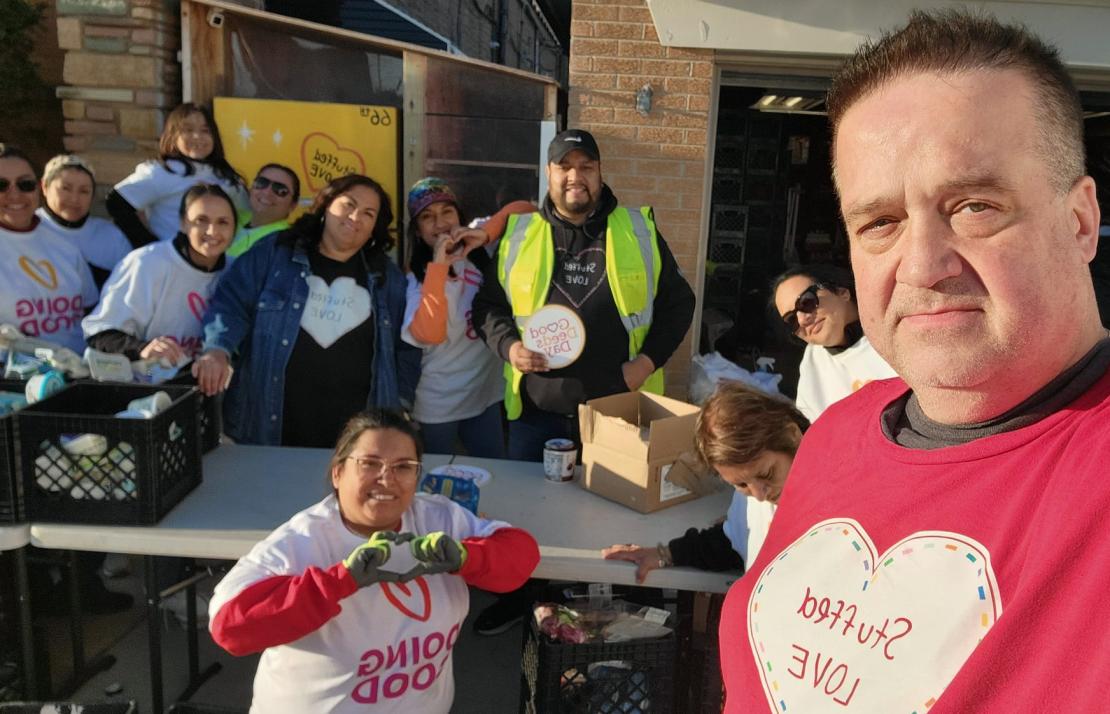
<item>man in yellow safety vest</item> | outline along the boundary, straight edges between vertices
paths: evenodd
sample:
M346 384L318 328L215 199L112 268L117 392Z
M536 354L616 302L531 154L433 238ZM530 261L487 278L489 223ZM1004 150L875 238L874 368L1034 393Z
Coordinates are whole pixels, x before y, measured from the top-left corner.
M491 262L473 305L473 322L478 332L506 362L506 408L510 420L509 458L540 461L545 440L553 438L577 439L576 407L588 399L636 389L661 393L663 388L662 366L681 342L690 324L696 300L656 227L652 208L624 209L602 179L599 147L591 133L572 128L555 136L548 149L548 193L539 212L509 217L495 262ZM580 355L571 365L550 369L545 354L525 348L520 332L530 316L545 305L560 305L574 312L584 325L585 341Z

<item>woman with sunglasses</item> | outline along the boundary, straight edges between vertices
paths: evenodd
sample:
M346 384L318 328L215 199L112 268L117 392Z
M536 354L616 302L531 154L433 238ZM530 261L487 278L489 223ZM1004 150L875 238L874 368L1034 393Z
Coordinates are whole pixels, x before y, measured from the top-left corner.
M831 404L849 395L871 380L895 377L895 372L872 348L861 327L856 302L853 276L850 271L830 265L809 265L791 269L778 276L772 283L772 307L792 337L807 344L800 367L796 406L812 422Z
M281 164L268 163L259 170L251 185L249 192L250 211L243 226L239 228L232 244L226 253L230 261L237 258L266 236L290 228L288 218L300 197L300 179L293 170Z
M30 159L16 147L0 142L0 324L14 325L26 336L44 339L81 353L85 346L80 323L88 308L97 302L98 292L89 268L79 249L47 228L36 214L40 204L41 187Z
M255 676L252 712L449 712L454 696L452 653L469 607L468 584L498 593L523 585L539 562L539 549L532 535L505 522L479 517L440 495L417 493L423 447L418 426L406 416L390 410L371 410L351 417L339 436L327 471L331 494L282 525L239 560L219 584L212 598L210 628L214 641L235 656L263 651Z

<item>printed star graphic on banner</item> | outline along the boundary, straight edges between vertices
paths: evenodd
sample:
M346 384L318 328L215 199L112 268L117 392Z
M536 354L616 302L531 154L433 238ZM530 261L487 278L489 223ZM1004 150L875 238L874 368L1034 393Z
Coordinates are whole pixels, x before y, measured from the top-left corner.
M272 140L275 146L280 146L283 140L283 136L280 129L276 129L272 136Z
M254 130L248 126L246 119L244 119L242 124L237 133L240 138L242 146L245 149L248 143L253 140Z

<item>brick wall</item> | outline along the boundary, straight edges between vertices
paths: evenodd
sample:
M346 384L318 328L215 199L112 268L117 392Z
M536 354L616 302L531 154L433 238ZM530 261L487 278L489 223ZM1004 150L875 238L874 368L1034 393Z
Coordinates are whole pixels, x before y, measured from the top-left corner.
M180 66L175 58L180 44L179 16L175 3L158 0L57 0L57 44L65 53L61 84L56 90L65 120L65 149L86 156L97 172L99 194L130 173L139 162L157 155L158 139L166 113L180 101Z
M658 227L700 300L697 281L710 106L714 67L712 50L691 50L661 46L645 0L573 0L569 85L568 126L591 130L601 146L603 176L624 206L654 205ZM682 398L686 395L693 335L689 333L666 367L668 394ZM653 107L646 117L635 111L635 92L647 83L653 87Z

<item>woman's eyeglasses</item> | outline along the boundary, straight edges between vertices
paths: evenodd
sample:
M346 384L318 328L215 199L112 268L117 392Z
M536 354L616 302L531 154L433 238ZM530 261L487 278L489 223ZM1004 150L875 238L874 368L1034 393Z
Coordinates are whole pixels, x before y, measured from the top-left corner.
M262 190L269 188L277 196L283 198L289 195L291 191L290 187L283 183L266 178L262 176L259 176L254 179L252 186L255 189Z
M814 283L805 289L797 298L795 302L794 309L782 315L782 319L791 333L796 334L800 327L797 313L814 314L820 305L817 291L821 289L826 289L825 286L819 283Z
M390 462L377 457L369 456L350 456L346 458L355 461L362 477L379 477L388 472L389 476L397 483L408 483L414 481L419 476L422 466L421 461L410 459L402 459Z
M32 179L19 179L14 182L5 178L0 178L0 193L7 193L13 185L22 193L33 193L38 185L36 180Z

